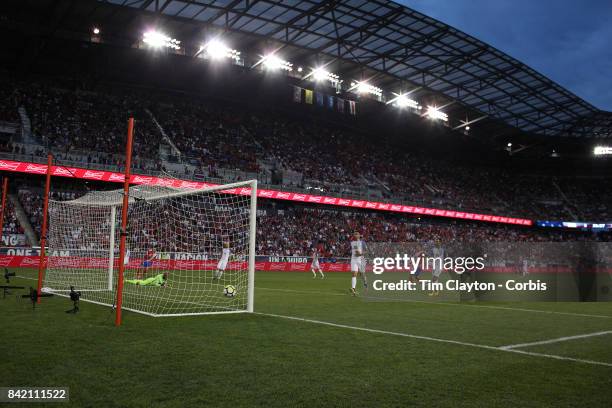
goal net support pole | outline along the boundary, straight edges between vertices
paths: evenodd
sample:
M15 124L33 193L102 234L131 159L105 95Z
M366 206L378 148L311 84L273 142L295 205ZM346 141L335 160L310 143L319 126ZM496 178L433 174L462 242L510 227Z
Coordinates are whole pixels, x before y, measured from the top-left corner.
M39 264L38 271L38 281L37 290L38 294L37 301L39 304L41 300L41 294L43 279L45 256L45 251L47 236L48 208L52 166L52 155L48 153L47 162L47 169L45 187L43 209L43 222L41 231Z
M129 198L130 174L131 164L134 118L130 117L128 121L128 127L126 149L125 173L121 223L119 257L119 271L117 281L116 311L115 326L121 326L121 319L124 278L124 271L125 267L124 263L127 232L127 221ZM112 264L110 260L109 283L112 283ZM114 249L114 241L108 250L112 253ZM111 254L110 258L114 257Z
M114 266L115 256L114 252L115 246L115 239L116 211L116 206L112 206L110 214L110 225L109 248L109 253L108 276L108 290L111 291L113 290L113 280Z
M4 176L6 177L3 177L2 190L2 201L1 203L2 207L0 211L0 239L2 238L3 234L4 220L5 216L6 202L8 187L8 177ZM2 244L0 241L0 245Z
M249 227L250 231L249 236L249 247L248 270L248 278L247 312L252 313L254 310L254 283L255 275L254 277L255 267L256 233L256 220L257 198L257 180L253 180L250 184L251 190L250 194L251 198L249 220Z

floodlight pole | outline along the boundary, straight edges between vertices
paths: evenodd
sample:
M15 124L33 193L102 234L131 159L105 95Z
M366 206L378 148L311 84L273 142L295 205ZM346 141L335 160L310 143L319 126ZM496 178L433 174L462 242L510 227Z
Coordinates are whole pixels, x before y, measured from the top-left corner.
M122 302L124 278L124 268L125 251L127 232L127 219L129 199L130 174L132 153L133 130L134 126L134 118L130 117L128 121L128 128L126 148L125 176L124 181L124 188L120 236L119 261L119 269L117 281L116 317L115 322L116 327L121 325L121 320Z
M6 177L3 177L2 190L2 199L0 213L0 241L3 235L4 219L6 204L7 193L8 187L8 177L4 176ZM1 240L0 242L0 246L2 244Z
M38 291L37 303L41 303L41 294L43 279L45 257L46 257L45 249L46 245L48 216L48 206L50 187L52 168L52 163L53 157L49 152L47 159L47 168L44 197L43 210L43 222L41 231L39 263L38 272L38 280L37 293Z

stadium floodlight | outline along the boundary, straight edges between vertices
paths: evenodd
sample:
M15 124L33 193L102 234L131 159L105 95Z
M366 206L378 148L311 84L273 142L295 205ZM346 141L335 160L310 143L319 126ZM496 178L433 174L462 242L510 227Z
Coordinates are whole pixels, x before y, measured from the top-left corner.
M92 33L96 35L100 34L100 29L98 27L94 27L92 31L94 32Z
M298 73L299 72L302 72L303 70L303 69L301 66L297 68Z
M594 149L594 155L600 156L603 155L612 155L612 147L606 146L596 146Z
M468 131L470 130L470 126L465 126L465 130Z
M402 94L401 94L394 100L394 105L400 108L408 108L419 109L420 107L417 101L413 100L414 99L409 98Z
M312 70L312 77L313 77L315 81L321 81L327 79L328 75L331 73L323 68L317 68Z
M338 75L330 72L322 67L312 69L311 73L302 79L307 79L308 77L312 77L314 81L320 82L327 80L334 84L341 82Z
M210 40L207 44L200 47L200 52L204 50L210 59L217 60L224 58L228 58L237 61L240 59L241 52L237 50L230 48L220 41L218 40Z
M281 70L292 71L293 69L293 64L287 61L280 58L274 54L268 54L262 58L260 62L268 69L272 70L283 69Z
M433 106L428 106L425 115L429 117L430 119L435 120L441 120L445 122L449 121L448 120L448 115L445 113L439 110L437 107Z
M172 38L160 32L156 31L146 31L143 36L143 42L154 48L163 48L161 47L176 49L174 50L179 50L181 41Z
M365 81L356 81L358 82L353 82L350 89L348 90L356 89L358 93L367 93L375 95L378 97L382 97L382 89L375 86L369 84Z
M508 148L511 148L513 144L510 142L508 142L507 145Z

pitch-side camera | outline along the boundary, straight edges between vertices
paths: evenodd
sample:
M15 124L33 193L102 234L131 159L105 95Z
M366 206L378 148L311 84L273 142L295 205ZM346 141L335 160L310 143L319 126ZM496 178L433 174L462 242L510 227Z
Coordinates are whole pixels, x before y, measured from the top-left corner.
M74 286L70 286L70 299L73 303L73 308L65 312L67 313L71 313L75 314L79 312L79 302L81 295L82 295L80 291L75 291L75 290Z
M10 283L10 277L14 277L16 276L15 272L8 272L10 271L6 268L4 268L4 277L6 281L7 284Z

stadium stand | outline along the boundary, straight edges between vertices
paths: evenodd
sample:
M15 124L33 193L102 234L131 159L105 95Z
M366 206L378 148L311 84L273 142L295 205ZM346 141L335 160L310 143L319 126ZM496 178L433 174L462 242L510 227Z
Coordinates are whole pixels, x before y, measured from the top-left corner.
M230 102L221 103L173 94L100 83L84 85L76 80L52 81L39 78L27 84L20 82L11 89L6 83L2 88L5 95L17 95L26 107L32 122L33 132L40 145L26 145L17 140L3 143L1 151L26 158L45 157L48 145L54 151L60 163L103 168L117 168L121 165L125 119L130 112L137 118L134 168L147 173L179 168L181 177L236 179L234 170L257 175L264 183L269 180L265 173L277 172L293 175L280 179L280 186L306 190L310 188L348 195L366 185L371 196L396 202L400 201L420 205L542 219L573 219L580 217L603 219L610 213L605 200L592 200L594 194L610 196L610 188L597 181L569 178L558 181L550 175L518 175L498 168L473 166L443 161L422 152L399 150L368 133L351 133L339 126L319 121L307 122L266 112L246 113ZM150 116L154 117L180 153L163 156L164 139Z
M270 200L260 200L257 233L257 253L278 256L308 256L312 247L317 247L325 257L346 257L349 239L353 231L360 230L368 242L432 242L437 239L450 243L501 242L600 241L610 241L609 234L595 234L579 231L573 232L548 230L460 221L450 222L418 218L407 218L401 215L377 213L368 211L351 210L275 202ZM42 206L42 189L38 186L29 186L19 190L19 199L27 213L35 231L40 231ZM81 195L85 192L60 188L51 194L51 198L57 200L71 200ZM148 233L154 236L155 226L151 224Z

